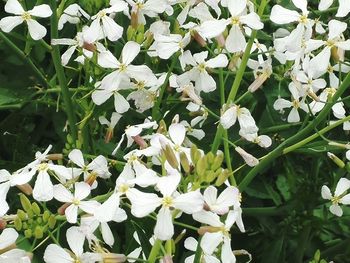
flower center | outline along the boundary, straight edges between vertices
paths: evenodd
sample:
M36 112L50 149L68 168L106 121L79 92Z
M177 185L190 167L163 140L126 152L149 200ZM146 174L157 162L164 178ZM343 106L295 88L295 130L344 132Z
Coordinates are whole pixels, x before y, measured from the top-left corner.
M107 15L107 13L103 10L101 10L98 14L99 17L101 18Z
M31 16L29 12L24 12L21 16L23 20L25 20L26 21L31 19Z
M204 72L206 68L206 67L205 63L200 63L198 66L198 68L200 72Z
M163 206L167 207L171 207L173 204L173 198L169 196L167 196L163 198L162 202Z
M46 171L48 168L48 164L46 163L41 163L38 167L38 171Z
M144 3L140 2L137 2L136 5L137 9L142 9L144 7Z
M126 193L129 188L130 187L126 184L122 184L118 187L118 191L121 193Z
M80 205L80 200L75 198L74 198L72 202L72 204L76 205L76 206Z
M297 109L298 108L300 107L300 104L298 100L293 100L292 105L293 107Z
M234 25L239 25L240 21L240 18L238 17L231 17L231 24Z
M121 72L122 72L126 71L127 67L125 64L121 64L119 70Z
M331 199L332 204L336 204L334 205L338 204L341 198L339 196L335 196L331 198Z
M145 82L143 81L141 81L136 84L136 88L139 90L142 90L145 86Z
M299 21L301 24L305 24L303 25L307 24L308 20L307 15L303 15L301 16L300 17Z

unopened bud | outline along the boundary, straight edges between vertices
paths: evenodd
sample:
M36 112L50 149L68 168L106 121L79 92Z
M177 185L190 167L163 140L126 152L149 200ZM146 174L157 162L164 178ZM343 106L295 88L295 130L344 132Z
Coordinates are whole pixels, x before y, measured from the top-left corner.
M18 216L14 221L14 225L17 231L23 230L22 229L22 225L23 227L22 221Z
M103 259L103 263L119 263L126 262L127 259L125 255L123 254L107 253L103 253L102 255Z
M114 133L114 130L110 128L108 128L105 136L105 143L109 143L113 137Z
M248 88L248 92L249 91L252 93L259 89L268 78L270 76L264 73L262 74L260 74L253 82Z
M130 41L132 40L135 32L135 29L131 26L130 25L127 29L126 36L127 34L127 40Z
M220 153L216 153L218 154L216 155L211 167L212 170L216 170L221 167L222 163L224 159L224 156L222 152L218 152Z
M190 171L191 169L190 164L186 155L184 152L181 152L180 155L180 162L183 169L187 174L191 172Z
M186 229L184 229L174 240L174 245L175 245L179 242L185 237L186 233Z
M224 171L219 174L215 183L215 186L219 187L220 186L227 180L230 174L230 173L226 168Z
M47 159L54 161L61 160L63 159L63 154L49 154L48 156L47 154Z
M90 173L85 181L85 182L91 186L93 185L93 184L96 180L98 174L97 173L93 171L93 172Z
M33 202L31 206L33 211L35 215L40 215L41 211L41 210L37 203Z
M140 32L138 34L137 32L136 38L137 39L135 39L138 44L142 44L144 39L144 33Z
M139 145L140 147L140 149L144 149L148 147L148 145L146 141L139 135L135 136L132 136L133 139L135 143Z
M20 201L22 206L24 210L28 213L28 211L31 211L31 205L30 201L24 194L20 194Z
M17 211L17 217L18 217L22 220L26 220L27 219L27 215L23 210L19 209Z
M72 204L70 203L65 203L59 207L57 211L59 215L64 215L65 213L66 208L70 205Z
M164 156L165 154L166 159L168 162L174 169L178 169L179 164L176 157L174 152L170 145L168 144L166 144L165 148L163 150Z
M48 222L49 218L51 214L47 209L46 212L45 210L42 216L43 221L44 223Z
M166 130L167 132L167 127L165 122L163 121L165 120L161 120L159 123L159 126L157 130L157 133L164 134L165 134Z
M345 163L339 158L337 156L330 152L327 152L327 156L338 166L341 168L344 168L345 167Z
M22 185L17 185L17 188L25 194L27 195L31 195L33 190L30 184L27 183Z
M7 224L7 222L5 220L1 219L0 220L0 230L2 230L6 228Z
M200 158L196 164L196 166L195 166L197 174L201 177L204 176L205 172L207 168L207 158L208 157L204 156Z
M200 34L198 34L195 30L192 35L194 40L202 47L205 47L207 45L206 41L202 38Z
M173 263L172 256L170 255L166 255L162 258L162 262L165 263Z
M220 35L216 37L217 42L219 47L224 47L225 45L225 38L223 34L220 34Z
M221 229L220 227L208 226L201 226L197 231L199 235L204 235L206 233L214 233L220 231Z
M85 49L89 51L93 52L97 50L96 46L92 43L90 43L84 42L83 47Z
M252 155L248 153L243 149L241 147L237 147L235 148L236 152L238 152L244 160L248 166L252 167L256 166L259 162L259 160Z
M35 229L34 233L34 237L37 239L41 239L43 236L43 229L39 226L38 225Z
M54 215L51 215L48 220L48 225L50 229L54 229L56 223L56 219Z
M32 237L32 230L30 229L26 229L24 232L25 237L29 239L30 238Z
M201 156L201 155L196 145L193 144L190 151L191 155L191 158L193 163L197 163L197 162Z
M137 29L138 25L138 12L131 12L131 21L130 19L131 23L131 27L134 29Z

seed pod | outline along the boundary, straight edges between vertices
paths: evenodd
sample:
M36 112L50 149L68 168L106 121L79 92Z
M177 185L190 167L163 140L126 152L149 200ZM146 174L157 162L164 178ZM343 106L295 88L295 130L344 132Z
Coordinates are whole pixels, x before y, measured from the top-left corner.
M37 203L35 202L34 201L31 205L31 207L35 215L40 215L41 211L41 210Z
M20 194L20 201L23 208L27 213L30 209L31 211L31 205L30 201L24 194Z
M22 229L23 223L22 225L22 221L19 217L16 217L15 221L14 219L14 225L17 231L20 231Z
M327 152L327 155L338 167L343 168L345 167L345 163L339 158L337 156L330 152Z
M30 229L26 229L24 232L25 237L29 239L30 238L32 237L32 230Z
M43 232L42 228L39 226L38 225L35 229L34 233L34 237L38 239L41 239L42 238L44 233Z
M48 224L50 229L53 229L54 228L56 223L56 219L54 215L52 215L49 217Z

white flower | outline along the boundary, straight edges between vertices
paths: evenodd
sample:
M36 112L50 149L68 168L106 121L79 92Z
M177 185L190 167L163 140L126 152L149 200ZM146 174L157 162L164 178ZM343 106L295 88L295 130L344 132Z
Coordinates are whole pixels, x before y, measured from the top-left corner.
M348 1L346 0L339 0L339 7L337 12L336 17L343 17L347 16L350 12L350 6ZM320 0L320 2L318 8L320 11L324 11L328 9L333 3L333 0Z
M73 262L90 263L99 262L103 259L98 253L85 252L85 254L83 249L85 238L84 234L80 231L78 227L72 227L67 230L66 236L68 244L70 248L73 253L71 254L64 249L59 246L55 244L50 244L45 250L44 254L44 258L43 258L46 263L75 263Z
M186 33L184 37L178 34L163 35L159 34L155 34L154 37L155 43L154 41L153 49L154 47L156 53L160 58L165 59L169 59L172 55L178 51L179 51L183 52L185 47L190 43L191 37L190 33Z
M225 54L220 54L214 58L210 59L206 61L208 55L208 51L205 51L192 55L190 51L185 51L183 55L182 62L183 60L184 65L190 65L193 67L190 71L186 72L178 77L179 81L184 82L180 80L183 78L189 79L195 82L195 86L198 91L210 92L216 89L216 83L214 79L208 74L208 69L213 68L225 68L229 62Z
M58 23L58 29L61 30L63 29L64 24L68 22L72 24L78 24L80 21L80 19L82 16L87 19L90 19L90 16L77 4L71 4L64 10L62 15L60 17Z
M137 15L137 24L146 24L146 22L145 15L149 17L155 17L159 14L163 13L166 9L168 6L168 4L166 0L135 0L137 1L131 0L126 0L131 6L132 7L131 12Z
M346 194L346 191L350 189L350 181L346 178L342 178L338 181L334 194L334 196L332 195L330 189L325 185L323 185L321 190L322 198L324 199L331 200L332 204L329 209L330 209L331 213L332 213L337 216L342 216L343 212L339 204L346 204L344 205L350 204L350 194Z
M197 251L198 241L192 237L187 237L184 243L184 247L189 250L193 252L195 252ZM204 253L204 254L202 257L203 262L208 263L220 263L220 260L215 257L215 256ZM187 257L184 262L187 263L193 263L195 258L195 255L190 255L192 256Z
M83 210L84 212L92 214L95 210L99 203L93 200L87 201L81 201L90 195L90 187L87 183L83 182L78 182L73 185L75 185L75 191L74 195L61 184L54 186L54 198L61 202L69 203L70 204L65 210L65 214L68 222L73 224L77 222L78 210L79 209Z
M237 187L230 186L228 187L217 196L217 190L214 186L210 186L205 189L203 196L206 204L212 212L222 215L228 213L229 209L231 206L238 207L240 206L241 195Z
M17 239L19 235L18 234L13 228L5 228L0 235L0 251L5 251L4 253L0 252L0 262L3 263L30 263L31 261L29 257L25 251L20 249L14 248L9 248L16 243L16 239Z
M244 134L239 134L248 141L258 144L260 147L267 148L271 146L272 142L271 138L269 136L265 135L259 135L256 133L242 133Z
M29 33L33 40L37 40L41 39L46 35L47 31L45 27L40 24L35 20L31 17L42 17L44 18L49 17L53 14L48 4L39 5L28 11L25 11L21 5L17 0L8 0L5 6L5 10L7 13L11 13L16 16L11 16L5 17L0 20L0 29L5 32L9 32L15 27L24 22L26 22L28 26Z
M114 21L108 14L124 11L127 7L127 4L123 1L116 1L111 7L100 10L97 14L92 17L93 21L90 26L89 31L90 36L91 34L91 39L94 41L100 38L100 36L107 37L111 41L116 41L122 37L123 32L123 28Z
M240 127L240 134L251 133L256 133L258 130L254 119L251 115L250 111L246 108L240 107L238 105L234 105L230 107L221 115L220 119L220 123L223 127L224 129L228 129L235 124L237 119L239 123Z
M172 220L172 210L177 209L186 213L190 214L201 211L203 208L203 198L201 194L198 190L179 195L176 190L181 178L180 173L175 173L160 178L157 184L157 188L164 197L159 197L155 194L151 193L144 193L132 188L128 193L127 196L131 203L131 213L137 217L143 217L154 211L158 206L162 206L158 212L156 225L154 231L156 237L161 240L170 240L174 233L174 228Z

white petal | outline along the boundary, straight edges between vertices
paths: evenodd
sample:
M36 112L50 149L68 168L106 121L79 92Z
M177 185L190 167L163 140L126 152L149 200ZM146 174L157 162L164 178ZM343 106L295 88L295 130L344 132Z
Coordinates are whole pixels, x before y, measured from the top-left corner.
M202 71L204 72L200 72L199 76L196 81L196 88L198 91L202 91L207 93L210 92L214 91L216 88L216 83L214 79L209 75L207 71Z
M82 200L84 199L90 194L91 190L90 185L84 182L78 182L76 183L75 184L75 189L74 198L78 200Z
M66 66L68 63L76 48L76 46L72 46L70 47L62 54L61 58L61 62L63 66Z
M159 198L156 194L139 192L141 191L138 190L133 188L129 190L126 194L131 203L131 212L134 216L139 217L143 217L149 214L155 210L161 203L161 198Z
M243 16L240 17L240 22L247 25L251 28L257 30L263 29L264 25L260 20L260 17L254 12L252 12L247 15Z
M69 223L74 224L77 222L78 208L76 205L72 204L65 209L65 214L66 218Z
M227 2L228 6L227 6L232 16L237 16L241 14L244 10L246 8L247 2L248 1L242 0L236 0L234 1L229 1Z
M271 11L270 20L275 23L278 24L285 24L298 21L300 16L298 12L296 11L292 11L283 7L279 5L274 5Z
M108 222L112 220L116 212L119 205L119 200L120 202L119 195L115 193L114 193L100 206L95 210L94 214L95 218L101 222Z
M328 35L329 39L332 39L340 36L347 28L347 24L343 22L337 21L339 20L331 19L333 20L329 21L328 26L329 31Z
M5 17L0 20L0 29L5 32L7 33L9 32L15 27L22 23L23 23L23 19L19 16L7 16L9 17Z
M98 203L98 202L94 200L89 200L91 201L81 201L79 205L79 208L85 212L89 214L93 214L100 205L100 203Z
M100 90L97 90L92 93L92 98L93 102L97 105L101 105L102 104L106 101L113 95L113 91L104 89Z
M85 236L82 231L79 230L79 227L73 226L68 229L66 233L67 243L68 241L69 246L73 252L76 256L79 256L83 254L83 247L85 239Z
M224 263L235 263L236 261L235 255L233 253L231 246L231 240L227 237L225 237L224 240L224 242L222 246L221 257L221 262Z
M130 107L130 105L126 99L120 94L116 92L114 94L114 104L116 112L121 114L128 111Z
M103 29L104 33L107 34L107 38L111 41L116 41L122 37L123 31L123 27L122 27L116 23L113 19L108 16L104 16L102 19Z
M110 228L107 223L101 223L101 232L104 242L111 247L113 246L114 242L114 237L112 232Z
M324 11L328 9L333 3L333 0L320 0L318 7L318 8L320 11Z
M71 192L67 189L61 184L54 186L54 198L59 201L62 202L72 202L74 198Z
M154 233L157 238L161 240L167 240L171 239L174 233L174 228L172 220L172 215L170 209L165 207L163 207L158 211L156 226L155 225Z
M220 54L214 58L210 59L206 62L206 66L210 68L219 68L226 67L228 64L228 60L225 54Z
M171 196L177 188L178 184L180 183L181 177L178 173L177 174L160 177L157 183L157 188L159 189L163 196Z
M46 35L47 31L45 27L40 24L35 20L31 19L29 19L25 21L27 22L30 35L31 36L33 40L37 40L41 39Z
M211 225L209 226L219 227L223 226L223 224L220 220L220 217L216 214L212 212L206 211L200 211L202 212L195 213L192 215L195 220L201 223Z
M184 243L184 247L189 250L192 251L196 251L198 243L196 239L192 237L188 237L188 239L187 237Z
M224 129L228 129L235 124L235 123L237 119L237 110L236 106L232 106L234 107L231 107L223 113L223 114L220 118L220 123L223 127Z
M183 124L178 123L174 123L169 126L169 135L172 140L175 144L181 146L185 138L186 133L186 129Z
M50 244L46 249L44 255L44 261L47 263L70 263L74 262L74 259L70 256L71 255L62 248L55 244Z
M113 68L115 69L120 67L120 63L114 55L109 51L104 51L106 52L100 52L98 55L98 64L103 67L106 68Z
M213 254L214 251L219 245L222 242L223 238L223 234L220 232L211 233L207 232L208 233L205 233L201 240L200 245L203 250L205 253L210 255Z
M235 25L233 25L226 40L225 46L227 50L228 51L232 53L242 51L244 51L246 45L246 41L244 36L239 26Z
M27 12L31 14L32 15L38 17L44 17L42 18L49 17L52 15L52 11L49 5L45 4L43 4L41 5L36 6L31 10Z
M350 180L346 178L342 178L338 181L335 191L335 196L339 196L343 194L346 191L350 189Z
M45 171L41 171L38 175L35 184L33 191L33 198L38 201L48 201L52 199L54 195L53 185L50 179L50 178L49 174Z
M5 10L7 13L11 13L14 14L19 15L23 14L24 10L20 3L16 0L8 0L5 5Z
M293 4L298 8L303 11L303 13L307 12L307 0L292 0Z
M339 0L339 6L338 11L336 15L336 17L344 17L348 15L350 11L350 6L348 0Z
M174 201L174 207L188 214L199 212L203 209L204 202L203 197L199 191L193 191L183 194L182 194L176 197Z
M340 203L347 205L349 205L350 203L350 194L347 194L341 198Z
M343 212L340 206L336 204L334 204L330 206L330 212L339 217L341 217L343 213Z
M0 235L0 249L4 249L8 247L13 244L15 244L16 240L18 237L19 236L15 229L11 228L5 228Z
M133 41L128 41L123 48L122 53L122 60L123 64L128 65L134 60L139 53L140 51L140 45L137 43Z
M310 60L310 67L313 68L314 68L322 72L326 71L329 64L329 62L331 54L331 50L329 47L325 47L320 53Z
M293 104L289 101L282 98L277 99L274 103L273 106L275 110L281 110L285 108L290 108L292 105Z
M289 123L293 123L298 122L300 121L300 117L297 109L296 108L292 108L292 109L289 114L287 118L287 120Z
M204 37L207 38L213 38L218 36L225 31L226 27L228 23L226 20L222 19L220 20L209 20L202 23L201 25L198 29L199 34Z

